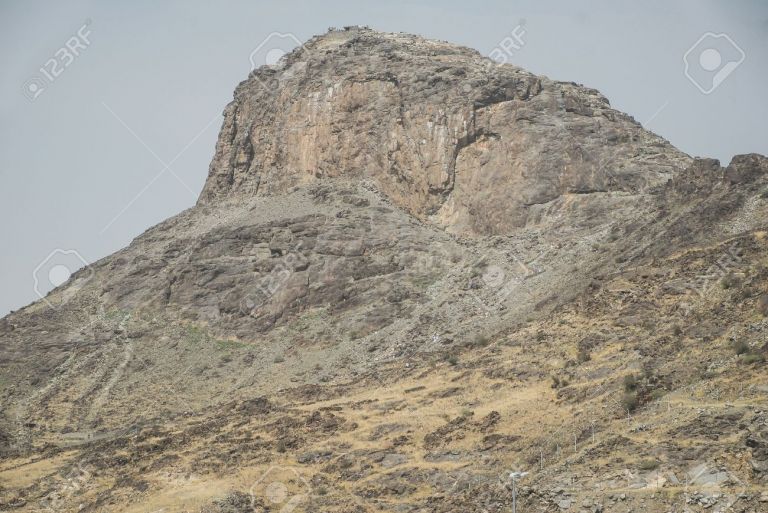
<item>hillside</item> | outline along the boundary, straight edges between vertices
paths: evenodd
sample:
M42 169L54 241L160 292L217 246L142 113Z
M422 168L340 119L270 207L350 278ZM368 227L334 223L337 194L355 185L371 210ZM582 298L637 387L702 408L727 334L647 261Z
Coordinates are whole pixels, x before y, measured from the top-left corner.
M81 270L44 299L0 319L0 511L223 512L499 512L512 510L511 471L529 472L516 483L517 511L556 512L768 511L768 247L768 158L755 154L735 156L729 164L690 157L624 114L594 89L547 79L513 66L494 64L473 50L414 36L353 28L316 36L272 67L259 68L237 87L225 115L209 174L196 206L148 230L124 249Z

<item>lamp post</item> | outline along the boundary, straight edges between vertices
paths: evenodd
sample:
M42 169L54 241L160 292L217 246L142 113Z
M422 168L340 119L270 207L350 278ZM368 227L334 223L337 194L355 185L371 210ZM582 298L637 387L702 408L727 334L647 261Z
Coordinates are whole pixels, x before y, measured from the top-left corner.
M516 484L517 480L522 478L526 476L529 472L516 471L514 472L510 472L509 476L508 476L511 481L512 485L513 502L512 503L512 513L516 513Z

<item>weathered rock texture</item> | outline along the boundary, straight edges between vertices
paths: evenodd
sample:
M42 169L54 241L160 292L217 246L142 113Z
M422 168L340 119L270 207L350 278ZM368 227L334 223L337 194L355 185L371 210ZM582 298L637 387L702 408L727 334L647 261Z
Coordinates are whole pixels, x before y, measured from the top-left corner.
M725 169L712 159L692 159L611 107L597 91L493 64L471 50L412 36L351 29L314 38L275 68L260 68L238 87L226 113L209 176L197 205L138 236L130 246L82 270L45 298L0 320L0 509L69 511L336 512L498 512L510 510L509 470L528 469L517 498L520 511L660 512L679 511L763 511L768 500L768 396L764 366L768 345L768 158L754 154L736 156Z
M283 193L290 187L329 177L370 178L399 207L422 219L428 219L455 234L508 234L528 223L531 205L547 203L563 195L602 192L636 193L644 187L661 183L688 164L689 158L621 112L611 109L607 99L594 90L537 76L515 67L496 65L473 50L411 36L358 30L319 36L287 56L278 68L261 68L236 88L234 101L225 109L225 120L200 204L207 204L224 197Z

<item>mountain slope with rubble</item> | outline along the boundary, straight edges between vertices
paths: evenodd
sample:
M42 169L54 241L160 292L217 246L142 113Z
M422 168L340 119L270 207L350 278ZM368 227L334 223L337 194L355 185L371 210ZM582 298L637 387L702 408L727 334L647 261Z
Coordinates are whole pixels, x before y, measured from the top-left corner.
M0 510L152 511L509 512L512 500L511 471L528 472L516 484L519 511L764 511L768 506L768 387L764 362L768 349L768 159L756 154L736 156L726 168L709 159L692 159L611 106L597 91L492 63L472 50L414 36L353 28L315 37L271 67L258 68L237 88L224 120L206 183L196 206L148 230L124 249L83 269L46 298L0 319Z

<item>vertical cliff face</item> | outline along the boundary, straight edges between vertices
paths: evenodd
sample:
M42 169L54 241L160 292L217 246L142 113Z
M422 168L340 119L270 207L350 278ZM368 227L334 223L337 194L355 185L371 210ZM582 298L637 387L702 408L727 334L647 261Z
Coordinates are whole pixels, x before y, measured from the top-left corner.
M544 204L564 195L609 192L633 194L665 180L688 164L689 158L624 114L614 110L597 91L536 76L516 67L497 65L472 50L410 36L355 29L318 36L289 55L278 66L260 68L236 89L234 101L225 109L225 119L208 179L199 201L205 205L222 198L280 193L293 186L333 177L370 178L399 206L450 231L467 234L503 234L527 224L531 206Z

